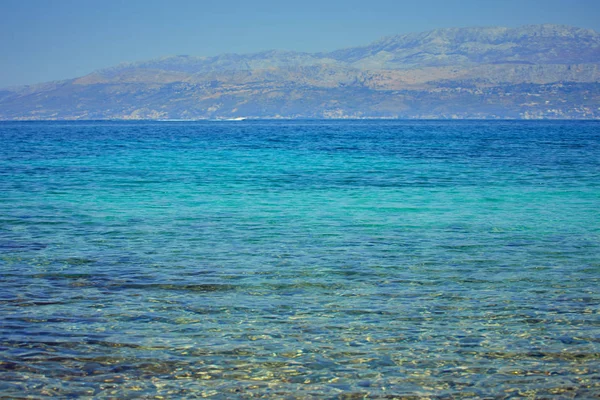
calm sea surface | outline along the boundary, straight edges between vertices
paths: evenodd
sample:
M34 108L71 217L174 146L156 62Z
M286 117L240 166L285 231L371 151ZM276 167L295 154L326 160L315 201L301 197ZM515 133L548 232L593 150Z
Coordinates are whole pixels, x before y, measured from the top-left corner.
M185 398L296 398L494 397L590 398L600 396L600 122L570 122L246 121L242 122L72 122L0 123L0 397Z

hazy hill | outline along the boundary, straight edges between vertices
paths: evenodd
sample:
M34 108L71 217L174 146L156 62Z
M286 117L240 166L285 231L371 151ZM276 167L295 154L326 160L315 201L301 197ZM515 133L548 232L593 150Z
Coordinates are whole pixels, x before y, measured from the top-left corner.
M368 66L381 69L403 69L428 66L469 66L481 64L501 64L505 63L530 64L577 64L598 62L600 58L600 35L592 30L553 25L533 25L515 29L498 27L492 28L453 28L389 37L366 46L336 51L330 54L332 58L359 66Z
M0 90L0 119L201 118L237 117L337 118L387 117L394 118L600 118L600 33L590 30L554 25L535 25L515 29L503 28L451 28L384 38L369 45L316 54L287 51L272 51L250 54L226 54L214 57L175 56L135 63L123 64L71 80Z

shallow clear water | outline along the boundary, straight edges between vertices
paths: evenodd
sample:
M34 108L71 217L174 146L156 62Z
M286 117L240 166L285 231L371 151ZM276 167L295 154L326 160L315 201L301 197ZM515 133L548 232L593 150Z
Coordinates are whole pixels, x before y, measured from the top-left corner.
M0 123L0 397L192 398L197 397L347 398L418 397L599 397L600 393L600 122L545 122L249 121L245 122L151 123L88 122Z

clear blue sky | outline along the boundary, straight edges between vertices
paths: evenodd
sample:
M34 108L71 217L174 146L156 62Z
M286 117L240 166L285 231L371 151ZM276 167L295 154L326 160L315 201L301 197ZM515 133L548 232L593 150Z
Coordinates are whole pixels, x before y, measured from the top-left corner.
M0 87L71 78L123 62L144 60L162 56L182 54L208 56L231 52L245 53L271 49L282 49L302 51L325 51L369 43L384 36L449 27L482 26L503 26L514 27L529 24L556 23L600 30L600 0L329 0L45 0L0 0Z

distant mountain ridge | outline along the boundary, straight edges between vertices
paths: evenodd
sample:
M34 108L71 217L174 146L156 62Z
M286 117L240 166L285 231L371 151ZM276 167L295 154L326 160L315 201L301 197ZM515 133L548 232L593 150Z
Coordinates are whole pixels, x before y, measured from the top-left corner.
M600 118L600 34L592 30L558 25L532 25L519 28L451 28L387 37L367 45L324 53L309 53L273 50L249 54L225 54L213 57L175 56L119 65L70 80L0 90L0 119L191 119L240 117L261 118Z
M361 62L373 56L379 56L383 53L393 54L394 66L402 69L412 65L427 66L457 65L488 63L560 63L577 63L598 62L600 55L600 34L592 30L556 25L531 25L515 29L498 27L494 28L449 28L405 35L398 35L382 39L367 46L333 52L332 57L348 61Z

